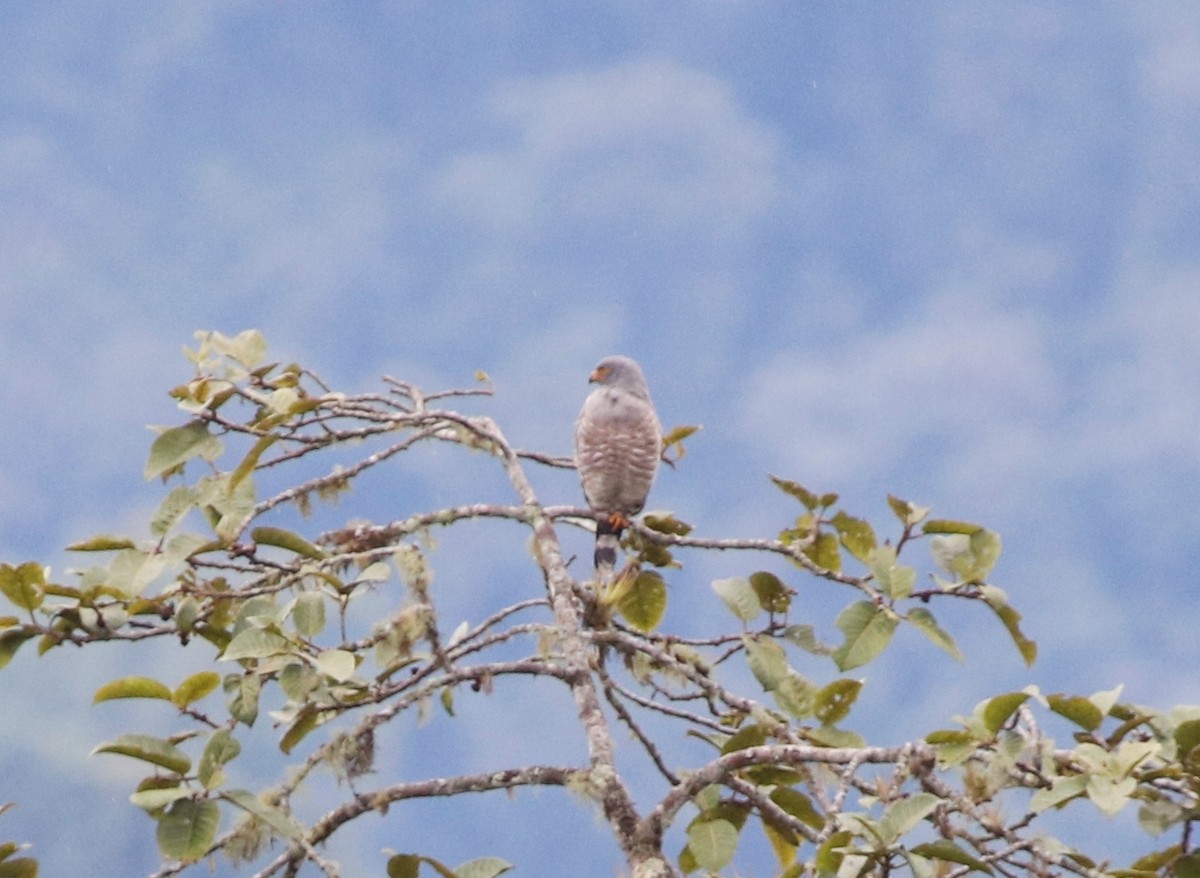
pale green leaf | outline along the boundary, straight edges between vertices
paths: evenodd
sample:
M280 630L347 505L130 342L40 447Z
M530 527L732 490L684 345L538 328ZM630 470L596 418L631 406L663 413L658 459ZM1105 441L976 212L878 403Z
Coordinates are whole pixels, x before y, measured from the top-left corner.
M210 461L216 459L222 451L221 441L209 433L207 422L200 420L194 420L183 426L166 429L158 435L152 444L149 457L145 466L144 475L147 480L163 475L198 456Z
M880 590L886 595L894 599L902 599L908 597L912 592L916 579L916 569L897 563L896 549L891 546L880 546L870 553L869 562L872 573Z
M960 662L965 659L952 636L938 625L932 613L924 607L914 607L908 611L905 618L933 643L943 649Z
M762 606L753 588L747 579L740 577L717 580L712 583L712 588L730 610L742 621L751 621L762 612Z
M1087 775L1075 775L1077 776L1055 778L1050 788L1039 789L1031 798L1029 807L1032 812L1039 813L1053 807L1057 807L1069 800L1084 794L1087 788L1089 779Z
M1129 777L1118 780L1114 780L1094 775L1088 778L1087 789L1087 796L1103 813L1110 817L1114 816L1126 805L1137 788L1137 782L1135 778Z
M935 859L966 866L973 871L979 871L991 875L994 871L987 863L973 856L953 841L949 839L942 838L934 841L917 845L911 848L912 852L929 859Z
M127 549L119 552L114 558L109 567L108 585L121 591L126 597L133 598L138 596L166 569L166 558L162 553L145 551L138 549Z
M890 642L898 623L897 618L884 607L869 601L861 601L848 606L838 617L835 623L845 636L844 642L833 652L833 658L840 670L845 671L868 663L881 653Z
M799 719L812 715L815 696L818 688L808 681L798 673L790 670L776 685L772 691L772 695L778 706L794 718Z
M191 485L180 485L172 489L160 504L153 516L150 523L150 529L152 534L157 537L161 537L168 533L180 519L196 506L199 495L198 491Z
M148 812L157 812L178 800L192 797L195 793L187 787L180 785L167 787L153 787L136 791L129 797L132 804Z
M320 591L305 591L298 596L292 609L292 618L297 634L303 637L312 637L324 630L326 623L326 596Z
M484 857L472 860L462 864L453 871L455 878L493 878L514 868L512 864L502 859L495 857Z
M888 805L879 824L880 831L886 844L892 844L912 829L934 810L941 801L939 797L927 792L921 792L893 802Z
M748 665L756 678L765 691L772 691L787 674L789 669L785 651L778 641L766 635L743 635L743 641L746 651Z
M729 821L721 819L712 819L694 822L687 830L688 846L700 868L712 871L718 871L725 867L732 860L738 844L738 831Z
M320 672L339 682L344 682L352 677L356 669L356 662L354 654L348 651L340 649L328 649L321 652L316 659L316 666Z
M263 658L286 653L292 650L292 645L288 639L282 635L272 631L256 628L246 628L234 636L223 652L222 658L226 660L238 660L254 658Z
M304 837L304 829L294 819L278 808L263 801L253 793L246 790L237 789L221 792L221 797L243 809L268 825L281 836L293 842L302 841Z

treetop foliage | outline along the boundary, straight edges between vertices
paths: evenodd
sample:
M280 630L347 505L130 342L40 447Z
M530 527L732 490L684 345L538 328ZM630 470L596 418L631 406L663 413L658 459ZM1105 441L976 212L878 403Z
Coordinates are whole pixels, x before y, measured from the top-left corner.
M840 507L838 497L777 476L762 480L796 502L776 534L749 538L706 537L671 512L649 513L622 538L628 563L606 582L564 556L559 532L596 524L588 508L543 504L527 475L533 467L572 468L571 459L514 447L491 419L456 409L493 392L490 386L430 392L390 377L376 393L339 393L301 365L270 363L262 334L250 330L233 337L204 331L188 355L196 374L171 392L184 417L152 440L144 474L165 486L146 539L103 533L70 546L87 564L59 579L38 561L0 564L0 669L20 650L155 641L204 651L208 667L177 681L142 674L114 679L96 690L95 702L136 699L158 702L179 730L165 737L131 731L96 745L95 753L135 760L146 768L129 801L152 819L164 876L194 871L217 857L254 876L343 875L332 851L345 827L362 820L394 821L414 801L528 787L563 788L602 816L629 875L738 874L755 849L768 852L778 876L963 875L1200 875L1191 832L1200 790L1200 706L1159 710L1124 701L1122 688L1084 695L1023 690L998 694L922 738L898 745L874 746L855 730L851 717L864 682L846 673L886 657L895 633L909 625L954 661L965 657L937 614L947 602L963 602L995 617L1026 664L1037 654L1006 594L988 580L1002 549L998 534L889 496L892 519L878 527ZM576 763L497 764L485 773L463 772L449 760L400 777L380 749L380 732L399 718L439 711L452 720L463 699L494 699L527 711L512 692L518 679L543 680L568 692L586 758ZM304 512L345 496L368 469L404 465L404 452L433 442L488 459L505 475L510 502L399 509L389 522L347 520L331 530L286 527L283 508ZM530 546L525 596L458 623L443 618L428 549L437 531L483 518L520 525ZM1134 807L1153 844L1131 864L1103 863L1046 832L1042 815L1069 808L1083 821ZM670 594L689 580L685 558L706 551L745 557L745 574L711 582L713 632L694 637L663 629ZM521 866L487 855L450 867L426 850L380 853L377 875L488 878ZM763 559L849 597L830 632L799 616L792 585ZM279 775L271 784L253 785L239 761L246 743L267 738L279 751ZM0 878L36 876L37 863L16 843L0 844ZM316 802L304 794L319 772L337 779L337 795ZM678 463L695 426L668 432L663 453ZM366 613L364 596L394 594L388 614ZM631 778L657 789L652 803L635 800Z

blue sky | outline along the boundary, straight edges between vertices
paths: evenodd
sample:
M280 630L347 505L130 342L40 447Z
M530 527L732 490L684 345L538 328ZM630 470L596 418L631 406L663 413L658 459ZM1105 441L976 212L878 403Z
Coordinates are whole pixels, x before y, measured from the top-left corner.
M0 7L0 369L0 498L0 558L69 564L60 547L99 530L141 529L161 490L140 480L151 425L178 419L165 391L189 375L180 351L196 329L262 329L279 359L299 359L345 389L370 389L387 372L433 387L468 384L477 368L492 375L499 394L484 406L519 444L565 453L590 367L605 353L628 352L643 362L664 422L704 424L682 469L662 475L652 500L716 536L774 533L794 510L764 479L770 471L843 496L851 510L887 526L886 492L993 526L1006 540L996 579L1025 613L1043 659L1027 671L990 619L955 619L969 662L954 668L923 641L900 639L898 662L867 670L864 716L898 736L936 728L983 696L1027 683L1084 694L1125 682L1129 699L1161 705L1200 701L1194 598L1200 468L1200 15L1191 4L721 2L564 4L201 0L144 4L16 1ZM92 663L20 660L1 675L0 774L0 799L25 802L0 831L35 841L50 875L101 852L151 866L149 823L125 804L131 774L83 754L130 718L87 706L94 686L119 673L129 658L96 650ZM454 461L432 455L411 500L364 487L361 503L380 520L474 487ZM42 834L35 827L68 794L88 807L89 838ZM719 559L689 566L687 610L719 612L706 582L745 563ZM826 624L846 597L803 582L816 619ZM546 473L539 482L548 503L578 500L572 478ZM445 582L472 571L446 547L435 561ZM603 838L584 814L580 832Z

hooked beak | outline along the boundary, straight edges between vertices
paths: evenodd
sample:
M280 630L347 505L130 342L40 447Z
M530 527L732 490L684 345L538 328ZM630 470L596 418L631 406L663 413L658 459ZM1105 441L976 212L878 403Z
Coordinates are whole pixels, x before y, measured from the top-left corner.
M606 378L610 371L608 367L604 366L602 367L598 367L591 372L589 379L589 383L600 383Z

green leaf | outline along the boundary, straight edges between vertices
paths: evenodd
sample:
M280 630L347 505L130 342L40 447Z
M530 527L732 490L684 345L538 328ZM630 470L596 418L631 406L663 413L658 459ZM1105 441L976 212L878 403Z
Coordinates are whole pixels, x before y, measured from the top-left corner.
M156 835L159 848L164 857L188 862L198 860L208 851L214 841L220 820L220 812L216 803L208 800L182 799L171 804L159 820Z
M99 535L83 541L77 542L67 546L67 551L86 552L96 552L109 551L132 548L136 545L132 539L110 535Z
M495 857L483 857L464 863L456 868L452 874L457 878L493 878L514 868L513 865L502 859Z
M667 604L667 588L662 576L655 571L641 571L630 587L622 596L617 605L622 616L636 629L643 632L653 631L662 620Z
M858 560L864 564L869 563L872 552L876 547L876 536L870 524L864 520L849 515L839 510L829 522L837 532L844 547Z
M246 478L254 471L262 454L280 438L274 434L267 434L260 437L245 457L234 470L230 477L229 488L231 492Z
M768 730L760 724L754 723L745 726L740 729L727 740L721 749L722 755L765 744L769 736Z
M845 636L844 643L833 652L833 659L842 672L868 663L881 653L890 642L898 623L897 618L885 608L870 601L861 601L848 606L838 617L835 623Z
M395 854L388 859L386 866L386 873L389 878L418 878L420 865L422 858L413 854Z
M1095 731L1101 724L1105 716L1092 701L1082 696L1068 696L1060 694L1049 694L1046 699L1051 710L1068 719L1087 731Z
M808 624L794 624L788 626L783 632L783 637L790 642L813 655L828 656L833 654L833 648L817 639L813 626Z
M91 754L112 753L126 756L156 765L176 774L185 774L191 769L191 760L183 750L166 740L143 734L121 734L114 741L98 745Z
M752 672L765 691L772 691L787 674L789 669L785 651L778 641L766 635L743 635L743 642L747 655L747 661Z
M1173 736L1176 744L1178 759L1182 762L1200 743L1200 720L1188 720L1181 723L1175 728Z
M191 675L179 684L171 695L172 702L178 707L182 708L202 699L215 690L220 684L220 676L214 671L202 671Z
M765 571L757 571L749 577L750 584L758 599L760 604L767 612L779 614L786 613L790 607L792 591L775 574Z
M310 706L306 706L299 711L296 718L286 731L280 741L279 748L285 754L290 754L294 747L316 728L329 718L327 713L316 709Z
M729 821L722 819L694 821L687 831L688 845L699 867L711 871L719 871L732 861L738 842L738 831Z
M643 518L643 523L650 529L661 533L684 536L691 532L694 528L689 524L679 520L670 514L658 513L647 513Z
M11 628L0 632L0 668L5 667L11 660L21 645L28 640L36 636L34 632L28 631L23 628Z
M938 625L932 613L924 607L913 607L904 617L932 642L943 649L960 662L965 659L952 636Z
M815 858L815 864L819 875L837 873L842 863L844 856L843 850L853 842L853 834L848 830L840 830L831 834L818 848Z
M935 859L966 866L973 871L980 871L990 875L994 873L992 868L985 862L971 855L952 840L943 838L935 841L917 845L911 848L912 852L929 859Z
M198 456L210 461L215 460L223 450L220 440L210 434L206 421L196 419L183 426L166 429L153 441L144 472L146 480L165 475L193 458Z
M1037 655L1037 644L1025 636L1020 629L1021 614L1008 604L1003 592L994 586L983 585L980 590L985 601L1004 625L1020 654L1027 665L1032 665Z
M0 878L37 878L38 872L38 862L32 858L21 857L19 858L5 859L0 865Z
M234 636L222 654L224 660L239 660L255 658L264 658L289 652L292 646L289 640L282 635L265 629L253 628L246 628Z
M145 698L158 699L170 701L172 697L171 689L156 679L135 675L112 681L104 685L97 690L93 698L93 704L108 700L127 698Z
M0 593L4 594L15 607L30 611L36 610L41 604L44 598L46 584L44 567L36 562L27 562L16 567L6 564L0 564Z
M993 734L999 731L1030 696L1027 692L1014 691L996 696L987 701L983 709L981 717L985 728Z
M741 620L747 622L752 620L762 612L762 606L754 590L747 579L739 577L717 580L712 583L712 588L731 611Z
M930 508L916 505L910 502L888 494L887 500L890 507L893 512L905 527L913 526L925 518L929 514Z
M771 792L769 798L783 810L814 830L822 830L825 825L825 818L813 805L809 797L802 792L791 787L779 786Z
M769 477L773 484L790 496L800 501L805 507L811 511L816 509L819 503L819 498L815 494L796 482L770 475Z
M836 572L841 570L841 556L838 538L832 533L823 532L816 535L815 539L803 552L814 564L826 570Z
M983 530L982 526L972 523L946 519L934 519L926 522L921 529L926 535L939 534L956 534L969 536Z
M258 703L261 690L261 682L259 677L252 673L245 674L230 674L223 679L223 687L225 691L229 710L234 719L248 726L252 726L258 715Z
M205 747L198 765L197 777L206 788L211 789L221 786L224 780L222 768L240 754L240 744L228 729L222 728L214 732Z
M814 714L822 724L835 725L843 720L849 713L861 690L863 684L861 680L840 679L832 682L821 689L816 695L814 701Z
M275 527L262 526L252 529L251 538L257 543L282 548L297 554L314 559L322 559L326 556L323 551L292 531Z

